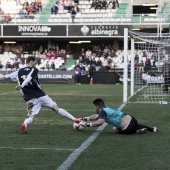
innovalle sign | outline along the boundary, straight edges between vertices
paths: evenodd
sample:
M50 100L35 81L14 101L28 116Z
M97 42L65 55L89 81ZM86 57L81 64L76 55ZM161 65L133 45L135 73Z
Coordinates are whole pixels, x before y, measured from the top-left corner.
M3 28L3 36L6 37L11 37L15 36L20 37L38 37L51 36L55 37L56 36L66 36L66 25L34 25L4 25Z

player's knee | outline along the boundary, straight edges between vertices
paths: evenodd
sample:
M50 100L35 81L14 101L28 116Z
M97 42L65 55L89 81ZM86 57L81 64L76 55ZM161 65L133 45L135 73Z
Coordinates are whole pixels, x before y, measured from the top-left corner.
M57 105L53 105L53 107L51 109L56 112L60 111L59 110L59 107Z

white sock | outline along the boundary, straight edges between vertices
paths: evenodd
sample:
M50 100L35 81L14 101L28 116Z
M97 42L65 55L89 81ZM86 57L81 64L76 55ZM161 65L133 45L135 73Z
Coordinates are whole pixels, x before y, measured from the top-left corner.
M26 126L26 127L31 124L32 124L33 120L32 118L28 118L26 119L25 119L24 123Z
M73 116L65 110L61 108L58 110L58 112L59 114L73 120L76 118Z

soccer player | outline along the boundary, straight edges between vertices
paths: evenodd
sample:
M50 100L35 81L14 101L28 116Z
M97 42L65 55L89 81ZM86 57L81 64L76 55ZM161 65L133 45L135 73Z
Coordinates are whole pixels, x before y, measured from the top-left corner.
M65 110L61 108L59 108L55 102L47 95L40 85L38 78L38 70L36 67L36 60L34 57L30 56L26 58L26 67L20 69L10 74L4 75L5 76L1 77L1 80L6 78L17 79L18 83L17 87L16 85L16 90L19 90L23 98L27 103L27 108L28 118L26 118L21 126L22 134L27 134L27 126L33 123L35 117L39 112L41 108L41 106L44 106L49 108L56 112L57 112L61 115L66 117L76 122L79 121L77 122L81 121L77 119Z
M93 101L97 114L87 117L81 118L79 119L84 120L79 123L83 126L86 126L91 127L100 126L105 122L112 126L114 131L116 126L116 128L118 133L123 134L129 134L138 133L140 134L148 132L146 131L154 132L158 132L158 129L155 127L149 127L138 123L138 121L132 116L118 110L112 108L106 107L104 101L100 98L98 98ZM93 121L95 122L90 123L84 122L87 121ZM96 121L94 121L95 119Z

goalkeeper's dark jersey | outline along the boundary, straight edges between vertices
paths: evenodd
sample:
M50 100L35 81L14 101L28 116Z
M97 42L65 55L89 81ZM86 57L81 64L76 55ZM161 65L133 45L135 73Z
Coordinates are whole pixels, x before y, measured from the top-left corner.
M34 98L38 98L46 95L44 91L41 87L38 80L38 69L33 67L24 67L26 68L21 68L18 72L18 77L17 77L19 85L22 85L23 83L26 79L30 80L20 91L25 101L28 101Z

